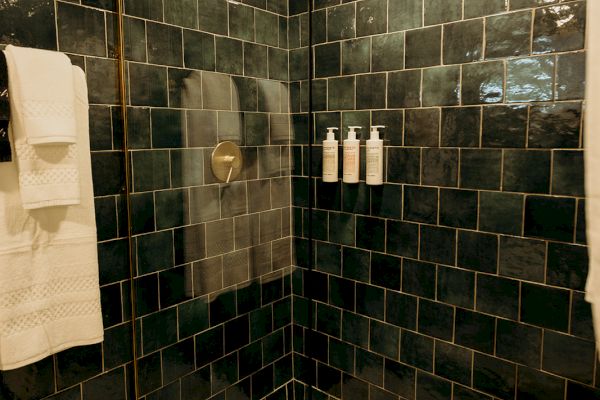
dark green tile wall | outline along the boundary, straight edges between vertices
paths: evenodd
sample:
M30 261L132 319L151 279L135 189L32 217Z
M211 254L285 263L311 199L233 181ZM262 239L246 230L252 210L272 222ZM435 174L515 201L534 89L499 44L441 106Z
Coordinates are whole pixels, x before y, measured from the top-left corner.
M249 0L240 5L219 0L125 0L125 38L128 79L129 132L132 166L132 224L136 278L129 281L124 154L117 77L116 0L67 0L43 1L19 0L0 6L3 42L63 51L86 70L90 95L90 133L98 228L101 294L106 340L100 345L70 349L23 368L0 373L0 399L134 399L131 315L131 300L137 312L140 399L280 399L292 396L291 261L291 238L288 85L287 2L278 0ZM216 143L228 139L240 144L245 157L244 175L230 185L216 183L210 169L210 154ZM137 298L130 299L130 285L134 284Z
M308 102L306 52L309 43L305 2L290 2L290 54L300 65L290 66L293 157L292 177L296 267L293 278L294 354L295 379L314 388L314 399L600 399L590 307L583 299L587 262L584 220L582 106L585 71L585 1L557 0L333 0L314 2L313 22L314 66L313 94L314 128L307 125ZM385 125L386 169L383 187L321 183L321 144L327 126L339 126L345 138L348 125L363 125L361 140L368 139L369 125ZM314 136L313 177L308 176L308 134ZM308 210L312 205L314 252L309 254ZM309 204L308 191L314 191L314 204Z

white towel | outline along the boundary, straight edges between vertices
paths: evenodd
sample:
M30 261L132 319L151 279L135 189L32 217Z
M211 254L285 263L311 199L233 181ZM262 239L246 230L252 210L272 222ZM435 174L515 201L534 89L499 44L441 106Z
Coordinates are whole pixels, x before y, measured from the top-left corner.
M52 51L19 47L8 45L5 51L9 73L9 94L11 102L15 102L16 108L11 111L11 119L18 118L26 134L28 144L76 143L75 98L75 94L72 77L72 67L69 58L63 53Z
M597 347L600 348L600 1L590 1L586 3L588 8L587 31L588 44L587 57L586 98L585 135L584 139L585 147L585 175L586 197L586 220L587 240L589 247L589 271L586 286L586 300L592 304L592 310Z
M97 255L97 246L89 140L87 90L84 73L79 67L73 67L73 76L79 100L76 104L77 128L77 154L78 166L81 176L81 203L76 205L33 210L24 210L19 197L19 180L15 163L0 163L0 370L14 369L37 361L49 355L74 346L94 344L103 341L103 330L101 313Z
M79 204L80 199L79 182L79 172L77 166L77 146L74 135L76 122L74 111L76 94L74 89L72 67L67 56L56 52L21 48L8 45L5 51L9 76L9 93L11 113L11 127L18 168L22 203L25 210L55 206ZM42 106L32 111L30 104L49 104L53 99L49 89L55 90L56 107ZM68 68L69 79L67 84L63 70L66 64ZM36 93L32 84L38 86L39 94ZM67 113L69 101L72 109ZM40 64L44 60L48 65ZM32 100L36 95L39 100ZM73 129L69 126L72 121ZM52 138L56 143L50 142ZM64 87L58 88L57 84Z

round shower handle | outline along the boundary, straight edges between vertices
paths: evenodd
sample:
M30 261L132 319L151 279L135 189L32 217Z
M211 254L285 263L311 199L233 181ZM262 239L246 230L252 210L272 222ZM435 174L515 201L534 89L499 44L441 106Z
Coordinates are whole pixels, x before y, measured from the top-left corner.
M234 143L230 141L225 141L218 144L212 153L211 160L212 171L216 178L223 182L228 183L232 180L234 180L240 175L243 165L243 157L240 148Z

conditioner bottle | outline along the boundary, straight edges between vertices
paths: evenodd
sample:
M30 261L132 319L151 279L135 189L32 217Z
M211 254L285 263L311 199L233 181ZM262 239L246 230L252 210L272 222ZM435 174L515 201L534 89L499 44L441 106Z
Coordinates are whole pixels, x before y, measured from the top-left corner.
M383 185L383 141L379 136L379 129L385 128L385 126L372 126L371 129L370 138L366 143L366 181L367 185Z
M363 128L359 126L349 126L348 138L343 143L343 183L359 183L360 156L360 141L356 137L356 129Z
M338 182L338 142L335 138L335 131L339 129L335 127L329 127L327 134L327 139L323 141L323 147L322 151L323 155L322 166L322 174L323 182Z

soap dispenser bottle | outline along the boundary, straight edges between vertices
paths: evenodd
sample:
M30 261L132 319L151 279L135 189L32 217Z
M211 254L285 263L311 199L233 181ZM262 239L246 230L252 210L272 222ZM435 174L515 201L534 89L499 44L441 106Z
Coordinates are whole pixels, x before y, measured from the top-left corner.
M357 126L349 126L348 138L343 143L343 183L359 183L360 156L360 141L356 137L356 129L360 129L363 127Z
M366 185L383 185L383 141L379 136L379 129L386 128L383 126L376 125L371 127L370 139L366 141Z
M322 153L323 157L322 164L322 176L323 182L328 182L332 183L338 181L338 162L339 158L338 153L338 142L335 138L335 132L339 129L335 127L328 127L327 139L323 141L323 146Z

